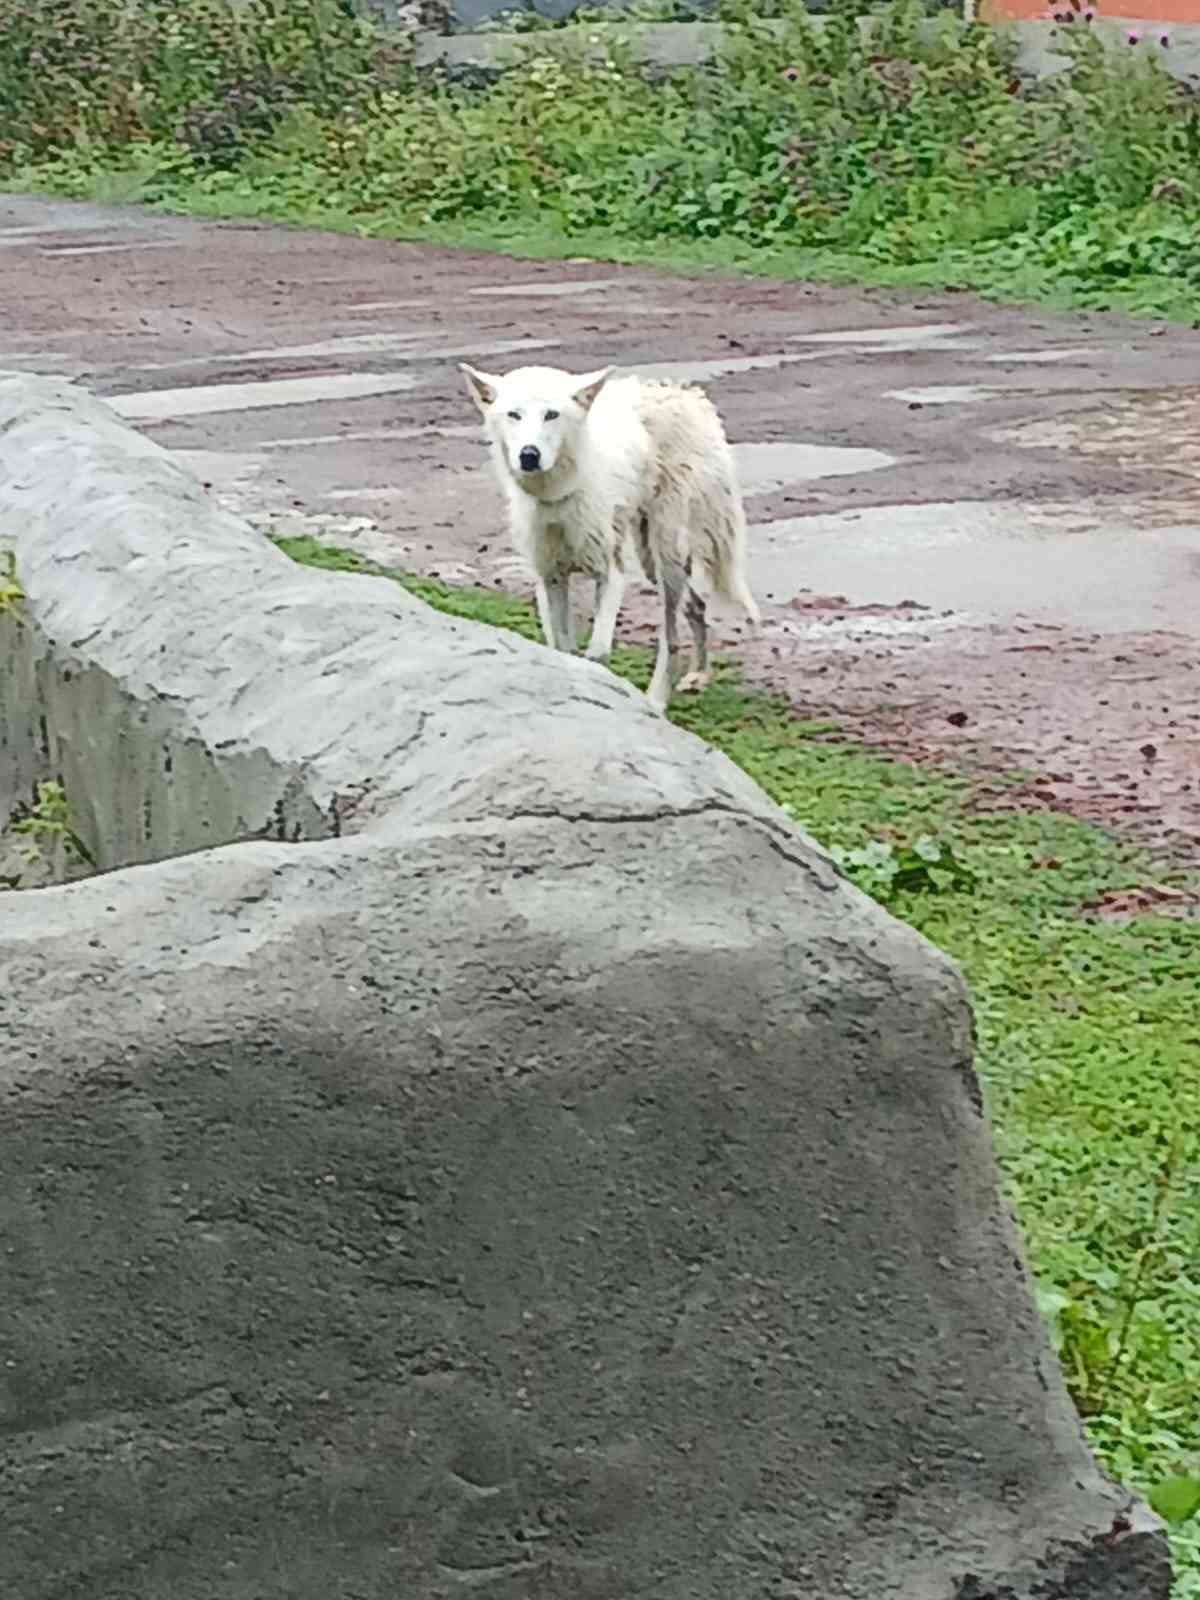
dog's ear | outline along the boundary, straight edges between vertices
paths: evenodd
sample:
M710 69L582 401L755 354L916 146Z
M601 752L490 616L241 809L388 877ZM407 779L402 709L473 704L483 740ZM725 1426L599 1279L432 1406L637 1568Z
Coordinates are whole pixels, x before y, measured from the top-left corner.
M612 365L601 370L583 375L578 381L577 387L573 390L572 399L586 411L590 408L614 370Z
M465 363L460 363L459 368L466 380L468 392L482 412L486 411L496 399L500 381L497 376L478 371Z

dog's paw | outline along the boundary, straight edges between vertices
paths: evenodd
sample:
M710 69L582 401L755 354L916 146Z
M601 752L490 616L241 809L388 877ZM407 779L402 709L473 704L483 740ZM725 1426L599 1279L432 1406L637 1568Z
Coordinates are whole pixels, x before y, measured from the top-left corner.
M609 659L610 651L607 646L589 644L584 653L584 659L606 665Z
M686 674L678 684L678 693L698 693L707 688L711 682L711 671L693 671Z

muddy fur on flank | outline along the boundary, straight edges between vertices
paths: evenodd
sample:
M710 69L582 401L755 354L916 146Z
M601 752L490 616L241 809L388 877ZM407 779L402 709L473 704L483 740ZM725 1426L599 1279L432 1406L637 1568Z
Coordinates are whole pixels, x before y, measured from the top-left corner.
M692 635L693 663L678 689L699 690L708 682L707 603L714 595L730 601L757 624L758 611L746 577L747 528L733 457L718 413L704 391L691 386L612 375L611 367L579 376L549 367L522 367L502 377L462 365L468 389L484 418L496 472L507 499L513 544L534 571L539 618L547 644L564 652L575 649L569 582L575 572L593 578L597 591L588 658L607 660L627 584L640 568L658 591L661 611L656 661L647 696L657 710L665 710L676 683L680 609Z

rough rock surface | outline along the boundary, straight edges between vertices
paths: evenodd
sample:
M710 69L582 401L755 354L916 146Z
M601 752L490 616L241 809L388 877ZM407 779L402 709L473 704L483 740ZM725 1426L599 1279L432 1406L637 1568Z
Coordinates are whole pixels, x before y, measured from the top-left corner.
M0 642L0 776L11 791L61 772L82 834L109 871L82 883L4 896L0 935L0 1592L25 1600L477 1600L884 1600L1109 1600L1166 1596L1170 1576L1158 1528L1096 1472L1036 1316L981 1116L963 985L947 960L836 877L823 856L727 761L650 714L638 694L597 668L432 613L385 581L302 572L207 499L185 472L84 394L41 379L0 379L0 543L12 544L26 602Z

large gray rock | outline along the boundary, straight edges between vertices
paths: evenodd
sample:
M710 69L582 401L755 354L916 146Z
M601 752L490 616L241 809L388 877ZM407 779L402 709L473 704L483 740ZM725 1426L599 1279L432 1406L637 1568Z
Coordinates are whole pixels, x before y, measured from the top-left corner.
M108 872L82 883L3 896L0 926L0 1593L15 1600L784 1600L1043 1600L1165 1596L1169 1578L1158 1526L1097 1473L1040 1327L989 1149L961 980L945 958L837 878L822 854L728 761L651 715L637 693L596 667L431 612L386 581L299 571L242 523L214 511L189 475L84 394L40 379L0 380L0 539L15 546L24 616L3 621L3 775L8 791L61 772L82 833Z

